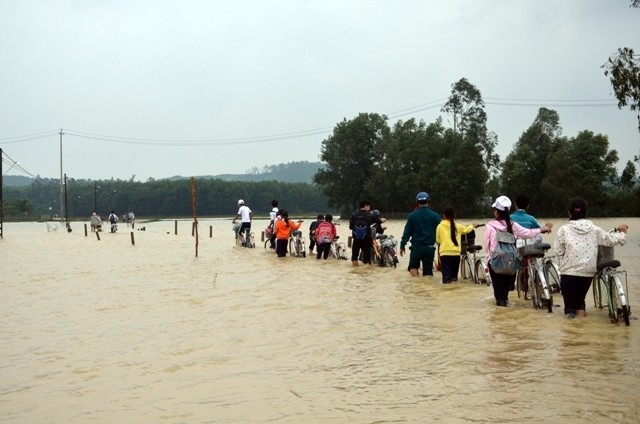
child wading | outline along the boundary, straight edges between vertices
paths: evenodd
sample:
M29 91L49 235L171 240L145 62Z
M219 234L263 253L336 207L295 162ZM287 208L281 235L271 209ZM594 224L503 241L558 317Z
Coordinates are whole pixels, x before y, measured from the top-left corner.
M442 284L449 284L453 281L457 281L457 277L460 263L461 247L461 235L471 233L477 226L477 224L463 225L455 223L454 219L455 213L453 207L446 207L443 214L444 219L438 224L436 231L436 242L438 245L438 250L441 264Z
M280 210L279 213L282 219L277 221L275 225L276 241L276 249L277 257L281 258L286 257L287 251L287 247L288 241L290 237L291 231L298 230L301 225L303 221L299 220L296 222L290 221L287 210Z
M315 232L315 236L317 241L317 254L316 259L320 259L322 256L325 261L328 257L332 243L335 238L337 233L336 228L332 221L332 214L327 214L324 218L324 222L320 222Z

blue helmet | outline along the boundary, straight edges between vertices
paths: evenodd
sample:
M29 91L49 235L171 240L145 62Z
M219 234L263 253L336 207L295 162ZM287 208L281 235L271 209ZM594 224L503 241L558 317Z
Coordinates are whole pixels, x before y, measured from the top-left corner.
M418 202L423 201L428 201L430 198L429 194L425 192L419 192L416 197L416 201Z

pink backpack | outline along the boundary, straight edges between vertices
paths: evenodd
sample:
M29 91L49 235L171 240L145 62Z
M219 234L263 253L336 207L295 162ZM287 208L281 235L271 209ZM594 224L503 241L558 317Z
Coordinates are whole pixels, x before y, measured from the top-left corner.
M325 222L320 223L316 231L316 239L318 244L331 243L334 237L333 226L332 222Z

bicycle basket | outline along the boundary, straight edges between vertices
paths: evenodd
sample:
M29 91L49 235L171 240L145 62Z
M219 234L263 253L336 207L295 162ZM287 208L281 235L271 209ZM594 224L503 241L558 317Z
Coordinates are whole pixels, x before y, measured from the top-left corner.
M475 230L474 230L469 233L461 235L461 251L466 251L472 248L475 244L475 239L476 237Z
M605 246L599 245L598 248L597 263L601 263L601 262L614 260L614 248L611 246Z

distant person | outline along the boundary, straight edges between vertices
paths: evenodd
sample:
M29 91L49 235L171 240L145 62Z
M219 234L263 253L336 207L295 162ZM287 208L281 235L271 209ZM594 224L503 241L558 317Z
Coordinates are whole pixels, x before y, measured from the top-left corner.
M332 221L332 214L327 214L323 218L323 220L318 223L314 236L318 243L316 259L318 260L322 257L326 260L330 252L333 241L337 235L336 227Z
M94 211L90 219L91 232L100 231L101 231L102 223L100 216L95 212Z
M279 212L281 219L276 221L275 227L276 235L276 252L278 257L281 258L286 257L288 242L292 231L298 230L303 221L299 219L296 223L289 219L288 211L284 210L280 210Z
M428 193L424 192L419 192L416 197L416 201L418 208L409 214L405 225L400 247L400 255L404 257L406 244L411 241L411 251L409 259L408 270L413 277L418 277L421 263L423 269L422 276L433 276L433 265L435 253L436 229L441 220L440 216L430 208L430 197Z
M387 227L384 225L382 225L386 222L386 218L381 217L381 212L377 209L375 209L370 212L372 213L374 224L375 234L383 234Z
M310 241L309 246L309 254L312 254L313 252L314 247L317 243L316 236L316 229L318 228L319 224L325 220L325 216L321 214L320 213L317 217L316 221L314 221L310 224L309 233L309 237Z
M352 230L352 257L351 255L352 266L357 267L360 251L362 251L363 264L367 265L371 265L371 258L372 240L371 227L374 222L373 217L370 213L371 207L371 202L363 198L359 203L360 209L351 214L349 225L349 229Z
M135 229L135 214L132 212L134 211L129 211L128 215L127 216L128 225L130 224L133 230L134 227Z
M455 222L455 210L451 207L445 207L443 214L443 218L436 228L436 242L438 246L438 253L441 265L442 281L443 284L449 284L457 279L460 264L461 248L461 236L472 232L477 226L477 224L463 225Z
M279 209L278 206L279 202L275 199L271 201L271 202L270 221L268 228L270 229L271 235L269 236L270 246L271 249L275 249L276 245L276 241L275 224L277 218L278 220L278 213Z
M564 312L566 317L571 318L586 316L586 304L585 299L591 285L593 278L596 273L598 245L608 246L623 245L626 241L626 234L629 227L625 224L621 224L616 227L617 232L609 232L594 225L591 221L586 219L587 211L587 202L581 198L573 198L570 203L568 210L570 218L569 222L558 229L555 241L555 251L559 258L561 292L564 300Z
M530 215L527 211L530 205L529 198L525 195L520 195L515 199L516 210L510 214L510 218L512 222L516 222L523 227L528 229L541 228L541 226L534 216ZM541 237L538 236L531 240L533 244L537 244L541 242Z
M115 233L117 231L117 227L118 217L116 213L112 210L109 216L109 220L111 227L111 233Z
M237 213L235 217L232 221L232 225L236 223L237 219L241 218L241 224L237 232L237 236L243 237L245 230L250 230L251 228L252 211L245 203L243 199L239 199L237 203L239 208Z

